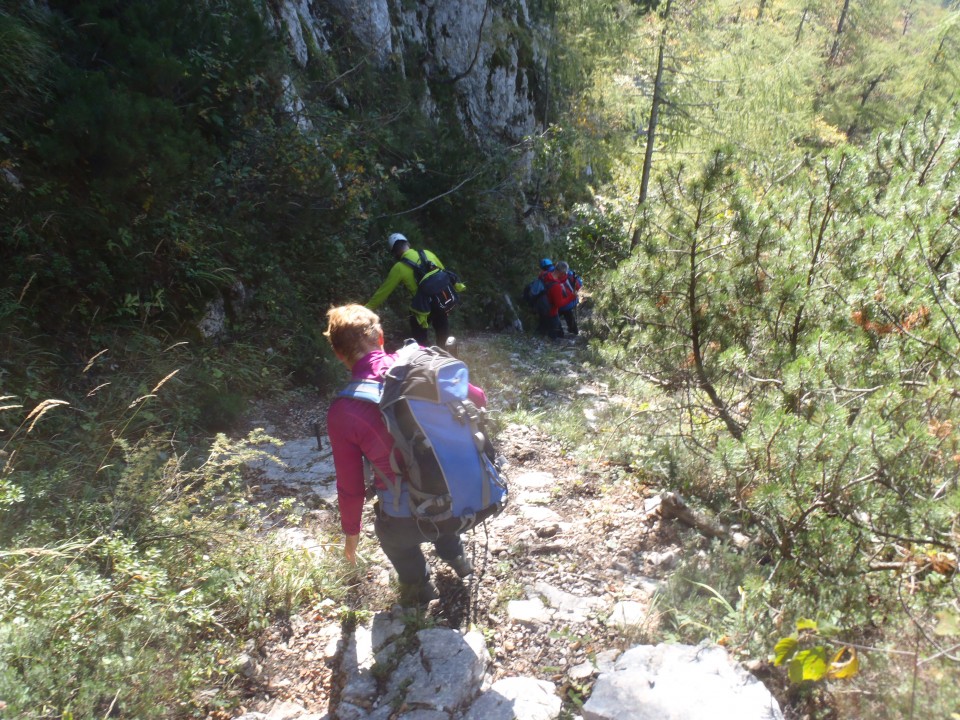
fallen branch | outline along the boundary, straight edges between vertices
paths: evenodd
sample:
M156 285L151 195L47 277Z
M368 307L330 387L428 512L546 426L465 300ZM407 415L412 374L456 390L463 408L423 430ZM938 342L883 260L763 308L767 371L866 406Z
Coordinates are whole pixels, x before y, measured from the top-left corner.
M738 548L745 549L751 542L750 538L740 533L734 532L702 513L691 509L678 494L671 492L661 493L659 512L662 520L668 520L675 519L709 537L718 538L730 541Z

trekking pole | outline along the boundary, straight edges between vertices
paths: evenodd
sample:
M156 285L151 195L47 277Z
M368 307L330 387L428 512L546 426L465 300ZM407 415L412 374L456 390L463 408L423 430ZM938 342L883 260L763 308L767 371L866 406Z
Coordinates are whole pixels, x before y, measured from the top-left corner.
M486 526L486 521L481 523L485 536L482 553L482 564L477 562L477 554L476 531L471 534L470 546L471 554L471 562L475 570L471 577L468 589L468 609L467 614L468 622L475 626L479 624L477 615L478 611L479 585L488 563L489 533Z
M475 571L470 575L465 584L467 592L467 602L466 615L468 626L476 625L476 597L478 586L478 577L480 570L477 566L476 561L475 528L470 534L469 544L470 548L469 556L470 562ZM464 551L465 556L467 554L466 547Z

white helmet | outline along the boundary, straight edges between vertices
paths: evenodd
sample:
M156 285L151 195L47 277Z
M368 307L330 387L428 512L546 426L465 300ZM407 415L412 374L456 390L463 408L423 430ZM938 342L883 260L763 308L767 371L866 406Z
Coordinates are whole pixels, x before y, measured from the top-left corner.
M393 251L395 244L399 242L408 242L407 238L403 234L399 233L392 233L387 239L388 247L390 251Z

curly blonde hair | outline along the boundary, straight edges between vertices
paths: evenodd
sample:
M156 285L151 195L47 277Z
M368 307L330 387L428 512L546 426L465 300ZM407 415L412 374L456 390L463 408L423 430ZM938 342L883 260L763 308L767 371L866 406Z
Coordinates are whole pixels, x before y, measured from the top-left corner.
M356 304L350 304L332 308L327 311L328 327L324 334L337 354L348 360L352 361L379 347L379 339L382 331L378 315L364 306Z

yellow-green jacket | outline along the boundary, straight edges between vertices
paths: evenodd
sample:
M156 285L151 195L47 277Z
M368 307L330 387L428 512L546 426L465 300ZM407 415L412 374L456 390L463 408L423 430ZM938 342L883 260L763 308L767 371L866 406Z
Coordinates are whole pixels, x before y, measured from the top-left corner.
M366 304L367 309L374 310L383 304L401 282L407 287L412 296L416 294L418 287L413 268L399 259L392 267L384 281ZM411 247L400 257L407 259L416 264L420 263L419 252ZM411 314L415 316L421 327L427 327L429 313L418 312L410 308ZM444 266L437 256L429 250L424 250L425 257L440 269L444 269Z

